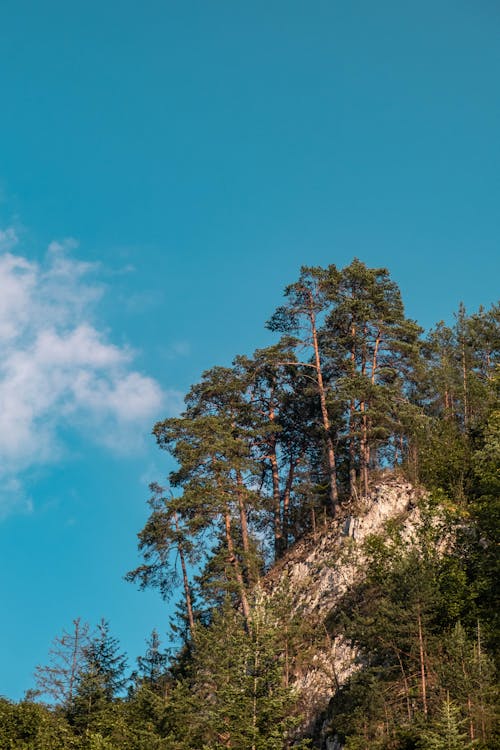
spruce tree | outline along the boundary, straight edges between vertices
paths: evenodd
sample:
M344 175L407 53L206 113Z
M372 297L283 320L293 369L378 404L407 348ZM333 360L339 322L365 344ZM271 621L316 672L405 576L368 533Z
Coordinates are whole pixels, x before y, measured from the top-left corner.
M90 730L108 722L106 715L112 708L112 701L120 696L123 692L128 680L126 673L126 655L120 652L118 640L111 635L108 622L102 619L98 625L96 632L85 649L83 664L79 674L75 694L68 710L68 715L71 721L79 731Z
M473 747L473 743L468 740L467 732L463 728L465 721L461 715L459 707L447 696L443 702L438 715L432 723L431 727L423 731L420 746L424 750L465 750L466 748Z

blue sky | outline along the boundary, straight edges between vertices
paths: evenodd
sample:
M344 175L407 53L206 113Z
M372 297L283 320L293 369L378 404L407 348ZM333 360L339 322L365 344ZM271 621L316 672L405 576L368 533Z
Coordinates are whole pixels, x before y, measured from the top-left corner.
M355 254L369 265L386 265L402 288L408 314L426 326L451 316L461 299L470 310L498 299L500 220L500 8L493 0L406 3L382 2L174 2L3 0L0 7L0 336L4 358L0 370L0 556L0 693L17 699L31 685L35 665L46 661L51 640L77 616L94 623L104 615L133 661L153 626L165 633L169 612L155 594L139 593L121 577L138 563L135 537L146 517L147 484L168 472L168 463L149 437L153 422L178 410L183 391L210 365L221 364L270 341L263 325L301 265L348 264Z

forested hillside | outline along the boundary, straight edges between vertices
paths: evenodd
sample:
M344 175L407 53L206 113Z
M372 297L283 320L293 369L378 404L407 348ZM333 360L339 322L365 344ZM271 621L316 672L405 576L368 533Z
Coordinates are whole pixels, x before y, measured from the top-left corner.
M169 454L176 466L167 478L151 483L150 516L138 536L142 563L125 576L140 588L154 588L162 598L179 602L167 650L154 630L145 652L131 671L106 621L93 629L78 619L56 641L48 665L39 667L25 701L0 700L0 747L21 749L192 750L283 750L292 746L392 750L500 747L495 708L499 628L496 584L499 574L497 545L500 487L500 305L469 312L460 306L450 326L440 322L427 333L405 315L400 290L385 268L369 268L356 259L346 268L303 268L266 325L276 336L272 346L235 357L232 367L213 366L186 394L183 414L157 423L152 429L159 448ZM412 485L420 519L410 540L402 518L394 518L360 543L364 573L322 617L305 616L284 576L270 597L268 581L306 543L307 549L368 511L378 485L389 478ZM323 642L341 637L354 651L357 666L343 682L332 680L331 701L315 724L305 720L299 677L307 672Z

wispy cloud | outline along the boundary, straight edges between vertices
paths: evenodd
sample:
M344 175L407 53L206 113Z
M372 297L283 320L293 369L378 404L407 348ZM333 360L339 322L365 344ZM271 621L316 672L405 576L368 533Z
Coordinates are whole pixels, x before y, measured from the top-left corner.
M168 347L163 350L164 355L166 359L177 359L189 356L191 353L191 346L189 342L185 340L178 340L180 341L175 341Z
M9 227L4 230L0 229L0 251L4 251L12 249L18 242L18 237L16 232L13 227Z
M111 449L122 452L137 444L153 419L178 409L181 395L174 391L164 391L153 378L134 370L132 351L111 341L104 328L95 322L95 304L105 291L99 280L99 265L79 261L71 256L77 245L73 240L51 243L42 263L33 262L19 252L12 252L18 243L15 231L10 228L0 231L0 344L2 351L0 366L0 477L4 491L0 493L0 516L23 508L28 511L31 503L23 491L22 473L36 466L60 460L66 450L61 434L72 430Z
M0 492L0 521L13 513L30 515L33 511L33 502L19 478L7 475L2 475L2 484Z

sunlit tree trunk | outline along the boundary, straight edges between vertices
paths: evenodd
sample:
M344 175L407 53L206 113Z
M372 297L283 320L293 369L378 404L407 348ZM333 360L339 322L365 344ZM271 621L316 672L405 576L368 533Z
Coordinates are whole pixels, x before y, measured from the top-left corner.
M226 506L224 516L226 545L228 552L228 562L231 564L237 584L244 618L247 630L250 631L250 608L246 592L245 584L239 561L235 549L232 534L230 509Z
M318 335L312 295L309 291L309 314L316 372L321 411L324 430L329 473L329 485L330 515L335 516L338 503L337 473L336 466L336 461L334 445L331 434L331 427L326 400L326 392L324 384L319 348Z
M186 608L190 633L192 638L194 638L195 630L195 625L192 604L192 600L188 576L183 544L180 539L178 516L177 512L173 512L173 517L176 533L178 537L177 548L181 565L184 592Z

